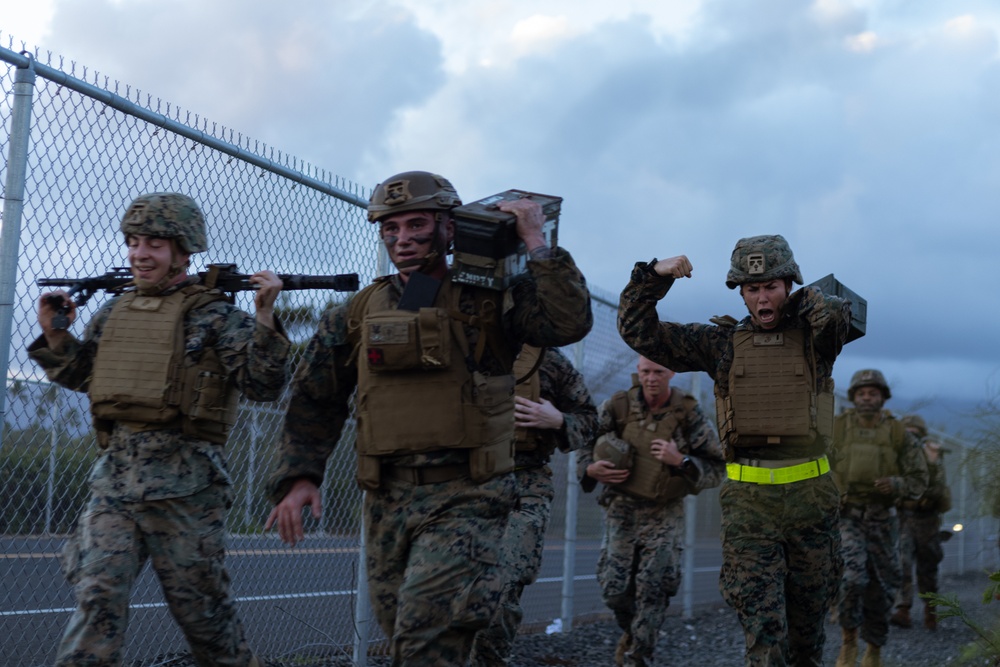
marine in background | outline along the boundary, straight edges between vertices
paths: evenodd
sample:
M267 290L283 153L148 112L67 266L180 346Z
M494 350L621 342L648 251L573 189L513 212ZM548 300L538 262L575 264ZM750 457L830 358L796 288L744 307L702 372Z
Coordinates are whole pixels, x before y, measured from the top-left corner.
M907 430L920 441L927 461L929 480L927 489L918 500L902 500L897 503L900 519L900 561L902 572L902 584L896 596L894 612L890 618L890 623L903 628L912 628L911 610L914 597L914 567L916 571L916 587L919 595L938 592L938 572L940 563L943 559L943 543L952 534L941 529L942 515L951 508L951 493L946 481L943 447L937 439L929 435L926 423L921 416L913 414L905 416L900 420ZM928 600L924 600L923 625L925 629L933 631L937 629L937 616L934 605Z
M488 628L478 632L475 637L470 664L474 667L496 667L509 664L513 644L524 615L520 601L525 587L535 582L541 567L546 530L550 519L555 491L550 460L556 450L567 452L577 450L591 440L597 423L597 409L586 387L584 379L562 352L554 348L541 349L525 345L514 364L515 376L520 380L515 389L515 429L516 437L514 474L517 482L518 498L515 510L511 513L502 543L503 591L498 609Z
M640 356L631 389L617 392L601 405L596 441L582 449L578 459L578 472L583 490L590 493L599 481L604 485L597 501L605 510L604 534L597 566L597 577L605 604L611 609L622 632L614 657L618 667L651 667L654 649L672 597L677 594L682 578L682 556L685 533L684 496L719 485L725 474L725 459L716 434L693 396L670 385L675 372Z
M920 499L928 484L927 462L918 440L883 406L892 394L883 374L875 369L862 369L853 374L847 394L854 407L837 416L834 427L834 475L841 493L840 531L844 566L837 617L842 630L842 644L835 667L854 667L857 660L859 634L866 644L861 667L882 667L881 650L888 640L889 621L894 600L902 581L899 553L899 524L896 503Z

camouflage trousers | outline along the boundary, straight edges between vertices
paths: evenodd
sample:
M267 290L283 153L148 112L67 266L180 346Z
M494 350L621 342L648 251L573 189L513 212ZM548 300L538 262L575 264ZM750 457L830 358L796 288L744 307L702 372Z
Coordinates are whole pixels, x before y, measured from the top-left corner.
M840 524L844 569L838 615L841 626L846 629L860 628L860 635L869 645L884 646L887 640L893 602L902 580L899 556L899 525L894 509L875 505L847 506L842 510Z
M480 631L476 634L470 663L471 667L496 667L508 664L514 642L523 617L520 601L524 588L535 581L541 567L546 529L549 521L554 493L551 468L545 466L515 471L518 488L518 505L510 515L501 551L504 583L500 604L488 628Z
M624 654L624 665L629 666L650 665L659 631L665 619L670 599L679 590L684 534L684 504L680 499L661 505L614 493L609 495L605 511L605 529L597 566L597 577L605 604L611 609L619 626L631 638Z
M925 515L904 513L900 519L900 562L902 574L902 583L895 599L895 607L911 609L913 602L913 570L915 565L917 590L921 593L938 593L938 567L943 558L943 552L940 534L941 519L937 513Z
M64 549L63 566L68 580L73 584L78 605L69 622L57 651L56 666L113 666L122 665L122 647L128 621L130 592L140 571L148 558L161 584L170 611L187 638L194 661L200 666L246 667L258 664L249 648L230 591L230 579L224 566L225 520L231 493L229 487L214 485L188 497L127 504L107 497L92 496L77 523L76 531Z
M831 475L827 475L788 484L763 485L726 480L720 492L723 562L720 574L720 587L723 598L736 612L745 633L746 645L745 662L748 667L819 667L822 663L825 638L825 616L836 595L841 572L840 537L837 529L839 494Z
M516 501L516 483L512 474L505 474L477 484L466 478L446 482L420 485L386 479L379 490L365 495L366 560L371 601L381 628L390 641L391 666L467 665L475 633L489 625L499 603L503 581L499 555L508 517Z

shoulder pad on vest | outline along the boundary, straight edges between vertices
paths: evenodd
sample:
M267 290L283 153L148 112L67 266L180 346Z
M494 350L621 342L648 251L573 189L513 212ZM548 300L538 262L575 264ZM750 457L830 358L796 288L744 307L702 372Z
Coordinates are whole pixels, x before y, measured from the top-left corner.
M728 315L722 316L714 316L709 319L710 322L718 326L723 327L734 327L738 323L737 319L733 317Z

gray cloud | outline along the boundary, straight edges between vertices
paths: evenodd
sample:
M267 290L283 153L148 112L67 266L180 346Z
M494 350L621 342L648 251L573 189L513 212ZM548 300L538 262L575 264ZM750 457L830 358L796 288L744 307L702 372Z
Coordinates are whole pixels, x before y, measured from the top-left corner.
M1000 355L992 344L1000 318L989 288L1000 240L996 186L1000 174L1000 74L995 7L983 2L802 3L796 0L708 1L684 36L656 34L652 18L638 15L561 37L529 56L452 71L444 69L440 39L418 27L416 18L386 2L346 16L342 7L298 0L280 6L249 2L149 4L62 0L58 5L50 43L63 54L329 170L368 185L400 169L428 168L449 175L467 201L513 186L565 196L561 236L594 284L615 293L623 286L634 261L681 253L691 256L696 276L680 283L661 306L664 318L704 322L710 315L744 312L738 296L722 286L731 248L740 236L780 232L791 242L808 281L832 272L869 301L869 336L849 345L837 374L841 383L860 365L885 365L906 389L926 397L928 373L947 394L982 397L990 371L1000 368ZM993 17L994 24L958 16Z
M355 171L358 157L373 138L382 134L399 108L419 104L444 81L438 40L417 28L402 10L349 13L341 3L317 3L306 0L291 0L279 4L234 0L188 3L113 2L109 0L62 0L52 25L51 40L64 53L122 82L209 119L325 169L347 175Z

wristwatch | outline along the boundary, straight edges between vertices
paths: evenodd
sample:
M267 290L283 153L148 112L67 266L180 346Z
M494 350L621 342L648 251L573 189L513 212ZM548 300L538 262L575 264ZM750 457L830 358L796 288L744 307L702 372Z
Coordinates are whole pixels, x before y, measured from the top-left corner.
M693 462L689 456L684 456L681 463L680 468L683 471L691 470L694 466Z

